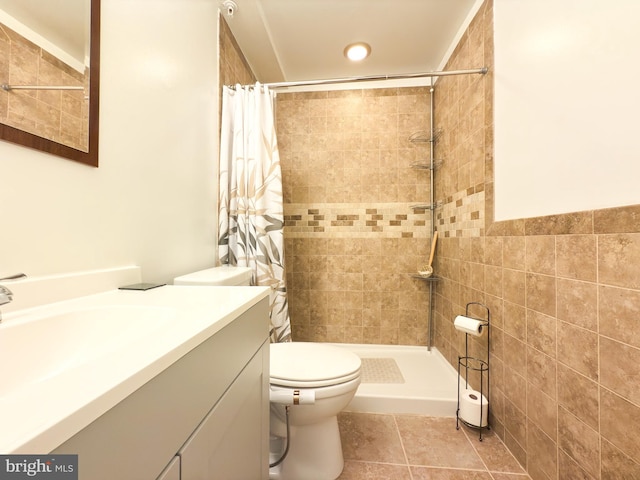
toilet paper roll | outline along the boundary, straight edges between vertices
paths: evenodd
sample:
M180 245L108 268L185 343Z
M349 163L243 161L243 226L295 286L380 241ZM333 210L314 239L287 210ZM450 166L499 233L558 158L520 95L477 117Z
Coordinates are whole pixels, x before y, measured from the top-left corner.
M460 400L458 416L468 424L479 427L485 427L488 423L488 401L484 395L477 391L469 389L465 389L460 392Z
M484 321L475 319L460 315L458 315L454 321L454 326L456 329L475 336L481 336L483 332L484 328Z

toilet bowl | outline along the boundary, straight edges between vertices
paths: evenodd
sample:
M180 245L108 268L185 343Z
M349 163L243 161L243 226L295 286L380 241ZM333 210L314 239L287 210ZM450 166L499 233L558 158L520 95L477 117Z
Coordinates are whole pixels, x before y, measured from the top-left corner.
M278 463L269 471L269 478L276 480L334 480L341 474L344 464L337 415L350 403L360 383L361 359L354 353L338 346L309 342L287 342L270 345L270 391L272 400L270 411L270 463ZM207 269L175 278L174 285L250 285L251 269L244 267L225 267ZM286 449L288 437L288 449L283 460L282 455Z
M337 415L350 403L360 383L361 360L357 355L341 347L309 342L291 342L271 344L270 363L270 383L272 392L287 390L299 391L301 396L308 395L316 399L313 404L294 405L289 411L289 451L281 465L270 472L270 479L291 480L333 480L341 474L344 464ZM271 403L271 445L276 445L271 458L279 456L277 438L286 438L286 418L284 405ZM278 443L284 445L284 440Z

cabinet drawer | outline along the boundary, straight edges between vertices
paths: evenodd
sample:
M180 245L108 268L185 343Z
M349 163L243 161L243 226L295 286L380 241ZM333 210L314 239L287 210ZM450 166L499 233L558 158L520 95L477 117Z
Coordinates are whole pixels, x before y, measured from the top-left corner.
M262 363L269 360L259 351L179 452L181 459L181 480L256 480L268 478L268 426L261 421L269 415L269 403L264 387L269 382L268 371ZM264 350L268 356L269 347L266 343Z

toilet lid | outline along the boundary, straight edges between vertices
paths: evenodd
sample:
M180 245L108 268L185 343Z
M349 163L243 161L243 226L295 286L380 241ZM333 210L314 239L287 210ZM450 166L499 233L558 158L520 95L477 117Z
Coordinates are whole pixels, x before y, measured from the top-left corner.
M358 377L361 365L361 360L359 356L345 348L318 343L306 342L287 342L270 345L270 371L271 383L275 385L298 387L317 387L338 384Z

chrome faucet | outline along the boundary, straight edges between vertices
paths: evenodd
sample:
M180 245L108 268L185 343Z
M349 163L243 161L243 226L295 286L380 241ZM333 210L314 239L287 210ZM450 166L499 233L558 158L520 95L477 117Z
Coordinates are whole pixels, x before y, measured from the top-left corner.
M10 289L0 284L0 306L10 303L13 299L13 294ZM23 273L19 273L17 274L2 278L0 278L0 281L21 279L27 276ZM2 316L0 311L0 323L2 320Z

